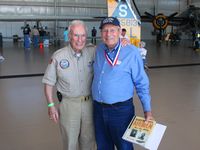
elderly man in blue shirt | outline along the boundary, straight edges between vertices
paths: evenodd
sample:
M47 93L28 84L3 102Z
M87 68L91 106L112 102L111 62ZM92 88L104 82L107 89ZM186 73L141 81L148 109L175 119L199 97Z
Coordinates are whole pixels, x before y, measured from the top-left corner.
M132 118L135 114L135 111L133 102L134 88L136 89L138 95L142 105L146 121L153 119L151 111L151 99L149 91L149 80L144 70L143 64L138 48L132 45L129 45L122 47L120 38L121 32L120 22L117 18L111 17L107 17L102 20L100 26L101 31L102 43L97 46L95 59L94 64L94 77L92 85L92 91L94 102L93 104L94 108L94 116L95 133L97 145L97 150L114 150L115 145L118 150L133 150L133 144L122 139L123 133L124 133Z

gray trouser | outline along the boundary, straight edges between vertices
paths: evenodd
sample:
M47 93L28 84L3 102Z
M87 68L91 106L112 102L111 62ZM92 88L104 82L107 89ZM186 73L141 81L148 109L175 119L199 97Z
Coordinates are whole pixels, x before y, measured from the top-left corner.
M63 99L61 103L59 108L60 114L60 128L63 141L63 150L77 150L78 148L81 150L93 150L95 147L95 140L93 122L92 112L93 110L91 97L90 97L86 99L82 97L74 98L67 98L63 97Z

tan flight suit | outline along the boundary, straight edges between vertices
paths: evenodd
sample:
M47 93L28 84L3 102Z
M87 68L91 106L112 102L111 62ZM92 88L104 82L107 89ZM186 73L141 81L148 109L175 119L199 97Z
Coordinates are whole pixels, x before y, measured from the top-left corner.
M58 91L62 94L63 98L61 103L59 107L60 115L60 127L63 140L63 146L64 150L76 150L78 146L82 150L90 150L94 148L95 139L94 135L93 122L92 114L93 114L91 94L91 86L93 75L93 64L95 49L94 47L87 47L83 49L80 57L76 56L70 45L59 50L54 53L50 62L47 68L44 76L42 82L49 85L53 86L55 85Z

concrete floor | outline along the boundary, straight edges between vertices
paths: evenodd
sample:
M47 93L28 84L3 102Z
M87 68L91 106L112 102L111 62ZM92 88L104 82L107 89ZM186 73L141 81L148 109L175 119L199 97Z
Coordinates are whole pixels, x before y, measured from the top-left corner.
M11 43L4 43L1 52L5 58L4 62L0 63L0 120L0 149L5 150L61 150L61 141L58 126L54 124L48 119L46 101L43 93L42 76L47 65L49 59L51 55L57 48L52 46L43 50L37 49L24 50L20 44L14 45ZM163 44L159 45L152 41L147 41L148 57L148 63L150 67L148 74L150 79L153 110L154 118L160 123L167 125L167 129L159 147L159 150L197 150L199 145L200 129L200 76L200 53L188 48L191 43L182 41L179 45L172 46ZM137 115L143 115L140 104L136 95L134 102L136 106ZM135 150L142 150L140 146L135 146Z

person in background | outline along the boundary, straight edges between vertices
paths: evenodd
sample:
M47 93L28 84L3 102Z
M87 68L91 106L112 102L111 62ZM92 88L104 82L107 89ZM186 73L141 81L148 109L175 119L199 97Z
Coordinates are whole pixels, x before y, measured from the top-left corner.
M0 53L0 63L4 61L5 59Z
M144 68L147 69L148 69L146 58L147 53L147 49L145 48L146 44L144 41L141 41L139 44L139 49L143 62Z
M68 34L69 34L68 27L66 27L63 34L64 38L64 45L67 45L69 41Z
M93 111L91 93L91 85L93 77L93 68L94 54L95 50L94 47L86 47L87 31L86 26L83 21L75 20L71 22L69 29L69 45L63 48L56 51L53 55L49 63L45 73L42 81L44 84L44 90L47 101L49 118L54 122L59 124L60 129L63 141L63 150L77 150L77 146L82 150L93 150L95 147L95 140L93 123L92 112ZM53 97L53 87L56 86L59 101L60 102L57 108L55 105L55 100Z
M31 30L28 23L27 25L26 23L26 25L23 30L24 38L24 47L26 48L30 48L30 41L31 43L30 36Z
M39 43L39 32L35 24L33 29L32 29L33 43L33 44L35 48L38 47Z
M122 28L122 30L120 38L124 38L128 40L129 41L130 41L129 37L126 35L126 31L127 32L125 28Z
M92 38L91 43L95 45L96 45L96 39L97 29L96 31L95 27L93 27L92 32Z
M39 29L40 41L42 44L44 40L46 35L45 27L40 27Z
M93 67L94 67L94 77L92 85L93 107L93 112L95 132L96 141L98 150L114 150L115 145L118 150L133 150L133 144L122 139L122 137L131 120L135 114L135 110L133 102L134 90L135 88L139 98L141 102L144 113L144 116L147 121L153 118L151 110L151 99L149 91L149 80L143 67L143 64L138 48L133 45L129 45L122 47L120 38L121 32L120 22L117 18L113 17L105 17L101 22L100 26L101 32L101 36L103 43L99 44L96 49L95 59Z
M3 56L3 51L1 46L0 49L0 63L4 61L5 59Z
M166 46L167 45L169 45L167 44L171 41L170 37L170 33L167 33L165 37Z

